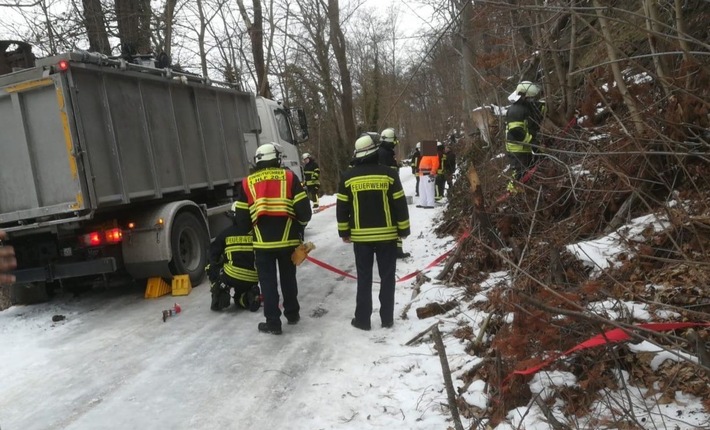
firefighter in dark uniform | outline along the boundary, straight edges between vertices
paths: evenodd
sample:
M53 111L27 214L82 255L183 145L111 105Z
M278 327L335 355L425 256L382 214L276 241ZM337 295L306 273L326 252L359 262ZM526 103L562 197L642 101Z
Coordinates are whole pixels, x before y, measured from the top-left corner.
M453 185L453 176L456 170L456 155L452 149L451 145L450 143L445 145L444 156L444 171L445 181L448 188L447 197L449 194Z
M416 179L415 197L419 197L419 179L420 181L419 174L419 163L421 159L421 142L416 142L415 149L412 155L410 162L412 173Z
M283 314L291 326L300 320L296 267L291 259L291 255L296 247L302 243L304 229L312 215L309 201L297 177L292 171L281 166L281 150L278 144L268 143L257 148L255 159L257 169L242 182L242 192L237 197L235 208L236 217L241 221L251 222L253 229L255 263L262 292L265 322L258 324L258 331L277 335L282 333L281 317L282 313L279 307L279 296L277 274L283 297Z
M381 325L386 328L392 327L394 319L395 277L397 254L397 240L407 237L410 233L410 225L407 204L400 180L396 171L378 163L378 146L370 136L364 135L355 142L355 161L353 167L342 172L337 195L336 214L339 235L345 243L353 243L357 274L357 287L355 317L351 320L351 324L358 329L367 330L371 329L373 264L376 257L380 280L379 302Z
M439 160L439 167L436 173L435 186L435 201L437 202L444 198L446 181L445 174L446 155L444 151L444 146L441 141L437 141L437 153Z
M234 288L234 301L237 306L255 312L260 309L260 291L258 285L258 277L254 263L254 255L251 223L243 220L236 220L234 209L227 214L235 221L217 236L210 246L208 255L209 263L206 269L211 287L211 309L217 311L228 308L230 303L230 289Z
M399 176L399 167L395 155L395 147L399 142L393 128L386 128L381 132L378 153L379 164L393 168L396 175ZM407 258L412 254L403 252L403 245L402 240L398 238L397 243L397 258Z
M303 170L304 172L304 181L306 193L313 204L311 208L315 209L319 208L320 169L319 166L311 154L305 152L302 156L302 160L304 164Z
M533 147L539 142L537 137L545 114L545 104L537 99L540 93L540 87L529 81L523 81L517 86L515 92L508 98L514 103L508 107L505 118L506 128L506 152L512 171L512 178L508 185L509 191L515 191L514 181L520 180L523 175L533 164Z

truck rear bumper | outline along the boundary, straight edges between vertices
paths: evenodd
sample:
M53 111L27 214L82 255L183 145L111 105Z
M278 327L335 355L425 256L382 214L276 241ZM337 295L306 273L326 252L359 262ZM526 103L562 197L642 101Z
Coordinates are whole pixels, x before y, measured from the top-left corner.
M41 267L17 270L13 274L15 275L17 284L36 282L50 282L61 279L84 276L112 273L117 270L117 264L115 258L111 257L107 257L94 260L73 263L57 264L52 264L45 267Z

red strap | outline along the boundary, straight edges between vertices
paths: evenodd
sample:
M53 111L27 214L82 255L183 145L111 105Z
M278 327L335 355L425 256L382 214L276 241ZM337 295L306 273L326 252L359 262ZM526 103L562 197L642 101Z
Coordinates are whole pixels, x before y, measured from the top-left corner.
M397 282L403 282L410 279L427 270L437 265L443 261L447 257L459 246L460 246L464 239L470 236L470 232L465 231L461 236L454 247L447 251L445 253L438 257L422 269L411 273L404 276L398 279Z
M332 204L321 205L320 204L318 208L313 212L320 212L326 209L336 205L336 203L330 203Z
M395 282L404 282L429 269L439 264L454 251L456 247L460 246L464 239L470 236L470 232L466 231L461 236L454 247L435 259L422 269L411 273L400 278ZM317 259L307 255L306 259L311 262L317 265L342 276L348 277L353 279L357 279L357 277Z
M326 269L343 276L348 277L353 279L357 279L356 277L348 273L334 267L326 263L316 259L310 256L307 256L306 259L311 262Z
M504 386L513 375L532 375L557 360L574 352L603 345L609 343L616 343L629 340L631 337L625 329L616 328L593 337L569 349L563 353L534 366L521 370L517 370L508 375L503 382ZM639 327L659 332L699 326L710 326L710 323L695 323L691 322L681 323L674 323L645 323L636 325Z

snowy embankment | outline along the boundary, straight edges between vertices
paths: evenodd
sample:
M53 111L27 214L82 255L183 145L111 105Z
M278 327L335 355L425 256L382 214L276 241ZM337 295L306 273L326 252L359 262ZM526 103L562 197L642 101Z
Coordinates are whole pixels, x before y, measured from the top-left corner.
M489 398L484 380L475 381L466 387L459 378L482 360L466 352L466 344L449 334L467 325L477 335L487 315L469 304L487 300L487 292L508 282L507 273L491 273L478 295L466 302L464 287L448 287L434 280L442 266L435 266L426 273L430 279L417 286L413 277L397 285L394 329L380 329L376 285L374 289L373 331L363 332L350 326L355 304L355 280L306 261L298 270L301 322L295 326L285 325L282 337L257 333L257 323L264 320L262 314L230 309L221 313L210 312L208 284L203 283L188 296L144 300L139 286L90 292L80 297L60 296L49 304L13 307L0 313L0 428L6 430L59 429L270 429L282 427L293 429L444 429L452 427L439 359L429 337L411 347L404 344L438 321L456 387L468 404L484 410L494 399ZM397 263L399 278L424 268L455 245L455 238L436 238L432 231L443 209L427 210L409 206L413 234L403 243L412 256ZM305 236L317 246L310 256L354 276L353 250L337 237L334 206L314 215ZM639 389L636 397L619 396L618 402L634 401L650 426L662 427L660 423L687 429L709 423L698 398L676 396L676 402L646 409L644 393ZM508 422L496 428L548 429L543 413L536 404L510 411ZM529 382L532 392L552 397L555 387L576 384L573 374L541 371ZM461 305L446 314L419 321L415 308L456 298ZM406 193L413 195L414 179L405 167L400 171ZM170 308L177 299L183 312L162 322L162 310ZM597 242L593 249L607 261L614 261L605 243ZM592 259L591 244L577 244L578 251ZM596 419L611 413L604 404L593 411ZM324 196L322 206L335 202L334 196ZM470 428L475 422L464 417L464 428ZM53 315L64 315L64 321L52 322ZM684 422L667 419L682 414ZM564 422L557 404L554 413Z

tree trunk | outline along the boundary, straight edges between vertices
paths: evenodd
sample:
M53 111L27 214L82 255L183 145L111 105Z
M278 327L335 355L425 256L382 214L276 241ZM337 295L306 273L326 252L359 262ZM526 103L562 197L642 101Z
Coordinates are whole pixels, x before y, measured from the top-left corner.
M165 5L164 12L165 31L163 39L164 41L163 52L169 57L171 56L172 36L173 23L176 4L177 4L177 0L167 0Z
M265 61L263 39L263 16L261 0L252 0L254 14L253 19L253 24L248 30L252 47L252 51L257 79L257 83L259 95L269 98L272 98L270 87L268 80L268 69Z
M604 43L606 47L611 69L618 88L629 111L630 117L634 125L636 131L639 135L644 132L645 128L642 120L635 100L628 90L624 81L615 47L613 45L613 40L609 28L609 24L604 12L604 8L601 4L601 0L593 0L593 2L600 25L601 31L604 39Z
M574 94L575 90L574 79L572 73L577 67L576 55L577 49L577 23L578 19L577 14L573 12L571 15L570 30L570 37L568 63L565 85L565 93L567 108L565 112L565 119L571 118L574 113L575 107L575 99Z
M340 74L340 81L342 89L341 98L341 106L343 117L345 133L345 140L344 144L348 145L354 142L356 136L353 101L353 92L350 71L348 67L346 53L346 41L340 25L339 4L339 0L328 0L328 14L330 29L330 42L333 47L334 53Z
M476 30L473 26L473 2L467 1L463 6L461 17L461 42L462 68L463 106L466 129L471 127L469 114L475 108L483 104L480 95L480 89L478 85L479 78L476 74L474 69L476 62Z
M202 0L196 0L198 10L198 14L200 22L198 33L198 48L200 59L202 77L208 77L207 62L205 46L205 36L207 24L207 19L204 12L203 4Z
M658 12L656 7L655 0L642 0L642 4L645 15L645 21L648 40L651 52L656 73L666 96L670 96L671 92L669 88L666 69L662 59L658 54L658 47L657 45L660 34L660 27L658 21Z
M83 12L84 24L87 31L87 36L89 40L89 51L96 52L107 55L111 55L111 48L108 37L104 15L100 0L83 0Z
M150 0L115 0L115 8L118 32L121 43L121 50L123 55L127 56L150 53L151 49L150 42Z

